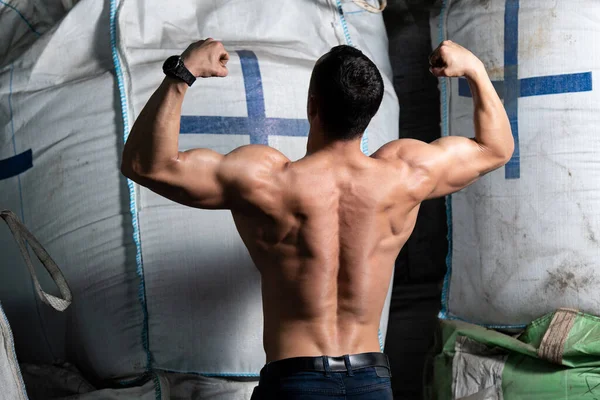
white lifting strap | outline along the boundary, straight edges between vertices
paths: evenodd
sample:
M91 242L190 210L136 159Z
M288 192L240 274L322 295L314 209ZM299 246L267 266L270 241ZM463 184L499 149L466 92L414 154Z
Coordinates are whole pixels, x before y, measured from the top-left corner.
M44 248L35 237L16 216L12 211L6 210L0 212L0 216L7 224L13 235L28 268L35 285L36 291L41 300L58 311L63 311L68 308L72 301L72 294L62 272ZM44 292L39 282L26 245L27 241L37 257L48 272L59 289L62 298Z
M561 308L556 311L538 348L538 356L542 359L558 365L562 365L564 349L565 351L565 342L566 343L579 312L578 310L565 308Z
M387 4L387 0L382 0L378 1L380 7L376 7L372 5L366 0L353 0L354 3L358 6L369 12L374 13L380 13L386 8Z

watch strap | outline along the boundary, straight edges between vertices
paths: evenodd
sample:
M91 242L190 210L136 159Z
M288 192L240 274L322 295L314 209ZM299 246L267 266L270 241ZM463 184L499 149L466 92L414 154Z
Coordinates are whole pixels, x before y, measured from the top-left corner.
M187 68L184 64L180 56L180 61L177 68L177 73L178 77L188 84L188 86L193 86L191 85L195 82L196 78Z
M163 72L168 76L186 82L190 87L195 82L196 78L186 67L181 56L170 56L165 62L163 66Z

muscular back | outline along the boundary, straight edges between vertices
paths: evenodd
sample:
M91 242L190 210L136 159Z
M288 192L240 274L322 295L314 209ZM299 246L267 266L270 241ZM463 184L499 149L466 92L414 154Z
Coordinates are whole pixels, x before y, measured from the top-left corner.
M265 322L264 343L268 361L297 356L334 355L379 351L378 328L396 257L414 228L419 201L412 191L415 177L409 167L380 158L356 157L348 161L319 152L292 163L283 158L262 169L253 171L238 207L234 208L233 215L239 232L262 276L263 305Z

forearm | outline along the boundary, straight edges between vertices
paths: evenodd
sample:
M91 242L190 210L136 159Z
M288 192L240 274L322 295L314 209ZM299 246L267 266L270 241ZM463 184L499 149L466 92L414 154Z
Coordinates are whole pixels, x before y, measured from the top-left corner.
M510 123L503 104L492 84L482 63L481 63L466 75L473 97L474 111L475 140L483 147L495 155L502 158L507 159L511 157L514 150L514 141L511 130Z
M187 83L166 77L158 88L153 94L138 117L130 133L123 152L122 167L123 172L139 174L151 174L170 162L177 159L179 153L178 148L178 138L180 126L181 109L184 97L187 90Z

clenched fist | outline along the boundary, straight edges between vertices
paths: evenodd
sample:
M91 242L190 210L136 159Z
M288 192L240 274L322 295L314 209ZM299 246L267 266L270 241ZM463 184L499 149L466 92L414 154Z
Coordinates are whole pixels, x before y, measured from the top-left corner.
M459 77L464 76L469 77L484 68L482 63L475 55L465 48L447 39L439 45L429 57L430 70L435 77Z
M226 65L229 59L229 55L221 42L209 38L205 40L201 40L191 44L183 53L181 56L185 66L195 77L224 77L228 75L228 71Z

